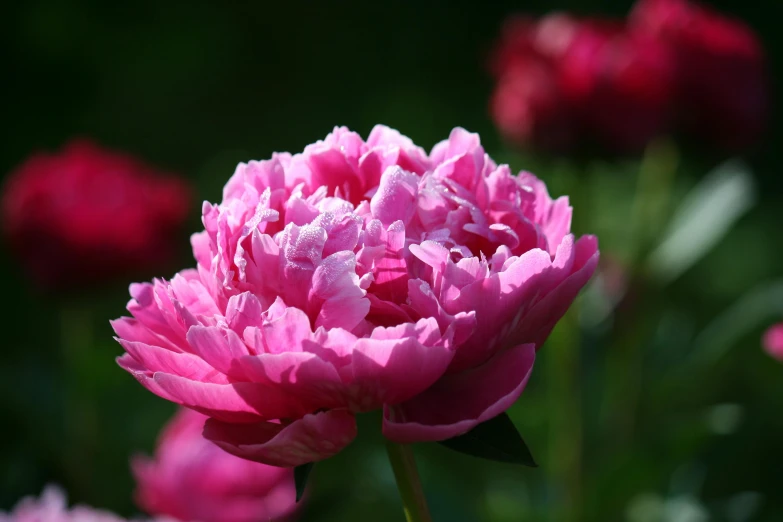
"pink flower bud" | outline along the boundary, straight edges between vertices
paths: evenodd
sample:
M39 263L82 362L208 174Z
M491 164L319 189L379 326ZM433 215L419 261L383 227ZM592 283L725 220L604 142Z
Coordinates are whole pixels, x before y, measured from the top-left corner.
M261 520L280 521L286 519L296 508L293 469L278 468L236 457L224 451L201 436L206 417L192 410L181 409L162 432L152 459L141 456L133 458L132 467L137 483L136 498L138 505L151 515L165 515L184 522L256 522Z

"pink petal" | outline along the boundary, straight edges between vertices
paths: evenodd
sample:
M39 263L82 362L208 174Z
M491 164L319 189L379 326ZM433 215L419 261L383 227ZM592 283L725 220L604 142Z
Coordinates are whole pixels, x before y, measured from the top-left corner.
M279 276L280 264L280 248L270 235L261 233L257 229L251 236L250 258L245 269L247 283L253 287L254 293L261 303L262 308L268 307L279 293L281 281Z
M527 252L521 256L505 271L468 285L462 288L459 295L454 301L442 303L448 313L460 311L474 310L476 314L477 327L471 338L460 346L450 368L450 372L457 372L480 365L492 357L495 352L512 343L505 337L517 327L513 320L515 316L523 314L539 296L542 279L551 266L550 254L542 250L536 249ZM526 339L521 342L533 342Z
M436 164L441 163L455 156L461 155L480 147L480 140L478 134L470 133L462 128L456 126L451 132L448 139L436 144L433 148L430 154L431 161Z
M373 217L381 221L384 226L388 226L399 220L406 226L416 211L416 203L418 191L418 176L403 170L397 166L389 166L382 176L378 188L371 200L370 205Z
M407 279L408 275L407 264L404 258L405 234L405 229L402 221L394 221L385 232L386 236L386 248L384 256L377 262L373 271L374 281L370 288L371 293L379 298L397 303L403 303L407 296Z
M313 274L316 268L322 259L322 253L327 237L326 231L322 228L310 225L300 227L295 225L288 225L284 232L282 248L284 254L280 258L283 293L286 297L286 304L302 309L306 309L306 303Z
M597 237L593 236L582 236L574 246L574 251L572 273L565 278L557 287L550 291L527 312L521 317L517 333L512 339L519 342L534 342L538 348L542 345L557 322L561 319L573 302L579 292L586 284L592 276L596 268L599 257Z
M262 318L263 306L256 296L250 292L244 292L244 293L232 296L228 302L226 314L226 321L231 329L241 336L248 326L260 326L262 323Z
M322 326L326 328L339 327L350 331L365 317L370 307L369 301L364 298L366 292L359 287L359 278L355 271L356 263L355 253L342 251L331 255L324 259L314 272L310 296L311 304L318 305L323 302L315 323L316 327Z
M416 173L420 175L430 168L430 162L424 150L414 144L410 138L404 136L394 129L381 125L376 125L370 133L366 142L368 147L383 150L392 151L396 152L395 164L407 171ZM369 186L377 186L377 182Z
M130 341L135 341L150 345L161 346L174 351L180 352L181 350L177 345L166 338L152 331L139 321L135 319L127 317L123 317L109 322L118 337Z
M185 331L175 318L176 312L171 304L170 299L166 294L165 283L157 280L153 283L130 284L130 293L133 299L128 303L127 308L133 317L153 332L167 339L184 351L190 350L184 338Z
M130 354L126 353L116 358L117 364L128 372L143 386L148 390L160 397L180 405L180 401L165 391L154 381L152 372L151 372L143 366L135 359Z
M442 340L437 321L433 318L419 320L416 324L409 323L387 328L381 327L374 329L370 338L361 338L354 344L351 364L353 397L355 402L352 407L358 411L367 411L378 407L382 404L394 404L404 401L426 389L442 376L454 356L453 345L447 340Z
M303 404L299 407L306 412L326 408L336 408L345 406L345 386L334 366L313 353L303 352L288 352L277 354L263 354L243 357L237 362L251 381L276 389L282 394L289 395Z
M335 194L338 188L345 199L357 204L365 192L362 181L354 166L349 163L346 157L340 150L332 149L325 149L308 155L308 164L311 169L312 174L311 187L325 186L330 194Z
M465 433L477 425L498 415L510 407L522 393L531 372L535 357L535 345L525 344L503 351L482 366L461 373L446 376L422 394L398 406L384 406L383 434L389 439L401 443L444 440Z
M346 297L328 300L322 305L316 322L316 327L333 328L342 328L346 330L351 331L367 316L370 310L371 304L367 298Z
M199 265L208 268L211 266L213 255L211 247L211 239L206 231L192 234L191 239L191 244L194 257Z
M425 240L419 245L414 244L409 247L410 252L417 258L427 265L439 272L444 272L446 263L449 259L449 251L442 244L429 240Z
M361 220L355 216L351 215L349 209L346 214L335 218L335 213L329 212L320 214L313 223L314 224L323 228L327 231L328 237L324 246L322 255L326 257L340 251L353 251L357 245L361 227Z
M239 382L228 384L217 384L194 381L175 375L158 372L153 377L155 383L178 403L210 416L228 422L239 422L243 423L282 418L294 414L301 414L302 407L295 398L289 396L280 390L259 384L247 382Z
M768 354L777 359L783 361L783 323L780 323L769 328L765 333L762 341L764 348Z
M226 451L239 457L279 467L291 467L325 459L339 452L356 437L356 426L354 416L346 410L331 410L324 412L307 415L286 425L267 422L248 424L231 424L211 419L207 420L203 435Z
M482 172L484 151L479 147L464 152L449 158L434 169L433 175L438 178L447 178L454 181L461 187L468 190L472 190L477 185Z
M314 335L314 342L303 345L305 351L316 355L323 360L328 362L340 371L350 364L352 350L354 345L357 341L358 337L352 333L339 328L330 329L318 328ZM342 380L346 383L346 378Z
M187 338L195 353L210 365L224 374L236 379L247 380L237 363L238 359L249 354L248 349L235 331L216 327L193 326L188 330ZM179 371L174 373L187 377Z
M176 352L153 345L149 345L139 342L127 341L123 339L116 339L136 362L148 373L162 372L176 374L192 380L203 381L223 384L227 382L225 376L197 355L185 352Z
M543 230L546 237L549 248L550 254L554 254L558 245L562 242L563 238L570 233L572 214L572 207L570 206L568 197L564 196L554 201L551 206L546 220L544 223Z
M303 350L303 343L313 337L309 318L303 311L297 308L287 307L282 308L279 306L269 309L270 320L265 321L261 329L263 337L263 348L266 353L299 352ZM271 312L283 311L277 316L271 319ZM282 306L282 300L278 300L278 301ZM256 346L256 350L262 347Z
M169 283L169 287L172 294L178 303L194 316L203 315L212 316L210 315L221 314L221 310L217 306L209 293L198 277L187 271L183 271L175 275Z

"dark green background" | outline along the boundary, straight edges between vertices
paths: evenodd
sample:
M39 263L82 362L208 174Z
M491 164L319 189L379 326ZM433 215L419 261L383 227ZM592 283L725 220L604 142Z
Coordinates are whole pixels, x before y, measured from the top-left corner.
M2 120L5 129L0 144L0 172L7 173L35 149L54 149L73 136L86 136L192 179L198 192L187 233L198 230L198 201L220 199L220 190L238 161L267 158L273 151L297 151L342 124L366 135L375 123L392 125L427 149L458 125L480 133L487 151L519 168L535 164L537 174L548 182L553 159L508 155L486 114L491 85L483 62L504 16L516 11L540 13L556 8L584 14L623 15L631 5L627 1L355 2L161 2L144 0L121 5L100 1L31 1L3 7L0 16ZM709 255L673 285L647 292L631 340L603 330L584 332L576 381L563 378L561 351L543 349L528 391L511 412L542 467L536 470L482 462L427 445L419 449L425 485L437 521L624 520L628 500L641 493L679 494L703 472L703 486L697 493L718 520L728 520L726 500L743 491L760 492L762 501L752 520L783 520L783 445L783 367L759 350L760 322L717 363L674 378L671 371L690 348L689 339L750 288L782 276L781 255L780 104L770 114L771 129L764 144L747 155L760 187L760 202ZM3 250L0 280L3 299L0 384L0 509L52 482L62 484L74 500L132 515L132 483L126 460L134 451L149 451L159 428L174 408L144 390L112 361L122 350L112 339L108 320L123 314L129 280L56 297L30 291L18 263ZM360 438L350 449L315 469L313 502L304 520L401 520L401 512L379 436L379 417L368 414L360 423ZM593 201L576 209L575 228L584 231L596 214L621 222L634 188L637 165L632 161L593 164L602 174L581 182L572 199ZM639 394L631 435L594 413L606 399L600 367L627 352L610 351L610 342L640 352L641 370L631 380ZM773 81L778 82L783 48L780 26L781 3L775 0L725 0L713 4L748 21L759 33L769 54ZM677 186L678 194L697 181L720 157L719 151L697 152L686 148ZM743 413L738 428L729 435L714 435L705 426L705 411L722 402L738 405ZM569 459L554 449L582 439L583 467L577 485L568 485ZM584 437L572 432L571 412L554 399L576 393L582 409ZM182 266L189 264L187 234L182 233ZM573 332L566 327L556 330L553 346ZM582 501L568 496L575 487Z

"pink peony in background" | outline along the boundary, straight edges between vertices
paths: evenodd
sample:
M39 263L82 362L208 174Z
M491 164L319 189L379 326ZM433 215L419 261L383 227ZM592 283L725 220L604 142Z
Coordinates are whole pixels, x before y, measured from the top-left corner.
M234 455L278 466L293 466L326 458L346 447L356 435L355 414L385 407L383 433L395 441L437 440L456 436L507 409L521 393L532 369L535 353L594 271L598 256L596 239L589 235L576 240L570 232L571 210L566 197L552 201L543 182L525 171L514 177L507 165L496 165L482 149L478 136L458 128L428 154L396 131L377 125L366 140L342 127L298 154L275 154L269 160L239 165L224 190L221 204L203 204L204 231L191 238L197 265L166 280L131 285L130 316L111 323L126 353L117 361L152 393L207 415L204 435Z
M153 459L137 455L132 462L132 469L137 482L136 499L138 505L151 515L167 515L183 522L255 522L263 520L280 521L292 513L296 506L293 470L285 468L278 468L238 458L224 451L201 436L205 417L193 410L181 409L162 432Z
M160 174L131 156L103 149L87 141L73 141L56 154L37 153L30 157L10 175L5 185L1 205L4 232L12 248L36 283L43 288L81 285L118 277L141 270L157 268L172 258L175 243L173 239L186 218L190 204L191 190L184 180Z
M39 497L26 497L20 500L10 513L0 513L0 522L126 522L123 518L109 512L79 505L68 509L65 495L57 488L49 485ZM158 518L156 522L176 522L163 518Z
M762 344L767 353L778 360L783 361L783 323L779 323L769 328L765 333L762 340Z

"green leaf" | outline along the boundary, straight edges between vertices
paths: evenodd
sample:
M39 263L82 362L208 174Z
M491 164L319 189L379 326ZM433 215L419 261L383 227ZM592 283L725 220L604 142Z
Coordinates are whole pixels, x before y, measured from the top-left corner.
M455 451L489 460L523 465L533 467L537 466L527 446L511 420L506 412L480 424L464 434L438 442L442 445Z
M297 503L301 499L306 487L308 478L314 466L313 462L294 467L294 477L296 492L296 499Z
M673 281L708 253L716 244L720 242L737 221L755 205L757 198L757 190L753 175L749 166L739 160L731 160L722 164L704 178L684 199L676 211L660 244L649 256L648 267L654 277L665 283Z
M783 278L765 282L740 297L738 301L711 321L707 326L696 338L691 341L691 348L687 361L705 366L714 364L733 347L738 346L740 339L755 329L779 319L783 312ZM686 371L694 371L689 367Z

